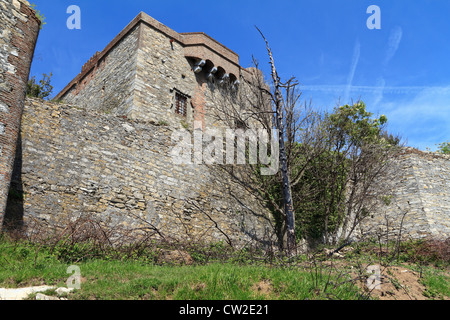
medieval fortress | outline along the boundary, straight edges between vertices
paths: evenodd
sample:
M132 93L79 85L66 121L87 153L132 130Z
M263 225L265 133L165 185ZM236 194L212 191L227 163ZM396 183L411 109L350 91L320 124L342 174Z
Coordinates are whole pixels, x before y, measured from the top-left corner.
M56 96L57 103L25 98L25 90L40 24L26 0L0 0L0 70L0 225L18 227L29 232L38 225L50 228L85 217L98 219L111 226L124 226L137 229L150 227L167 236L200 241L226 241L234 244L274 240L274 222L270 212L247 188L218 166L174 163L171 153L175 143L171 138L176 129L199 130L223 126L210 112L223 98L223 86L230 92L246 89L247 83L259 75L253 68L241 68L237 54L204 33L178 33L143 13L138 14L101 52L97 52L82 68L80 73ZM411 151L402 155L387 182L394 184L395 194L391 205L369 217L364 227L389 224L394 231L401 223L405 233L415 238L428 236L448 237L450 233L450 160L447 156Z

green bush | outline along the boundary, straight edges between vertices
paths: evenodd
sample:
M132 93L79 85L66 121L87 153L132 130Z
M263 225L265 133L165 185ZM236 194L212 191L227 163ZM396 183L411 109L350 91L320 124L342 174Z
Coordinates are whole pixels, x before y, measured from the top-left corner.
M51 94L53 90L53 86L49 83L51 83L51 78L53 74L48 75L44 73L42 79L38 81L38 84L36 81L35 76L34 76L28 81L27 86L27 96L32 97L43 99L48 99L48 98Z
M448 141L443 143L442 143L438 145L438 152L442 153L443 154L448 154L446 155L450 154L450 142Z

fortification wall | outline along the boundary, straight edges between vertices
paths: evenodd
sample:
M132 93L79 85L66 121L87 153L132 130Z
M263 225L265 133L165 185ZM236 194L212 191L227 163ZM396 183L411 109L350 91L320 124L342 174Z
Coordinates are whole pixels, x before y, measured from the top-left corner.
M396 236L401 232L403 236L416 239L428 237L441 238L446 238L450 236L450 156L422 152L409 148L395 160L389 173L381 182L387 184L393 189L389 205L380 204L380 211L371 213L362 226L362 232L373 235L377 233L383 235L388 231L391 237Z
M24 0L0 0L0 117L0 227L2 223L4 210L7 200L18 135L29 73L39 31L40 22L35 15L34 11L29 7L29 3Z
M126 115L133 106L134 91L136 79L137 52L138 46L139 26L136 26L132 29L127 31L126 35L117 42L102 57L98 52L83 66L82 71L71 85L66 94L62 97L65 102L77 105L84 108L88 107L97 110L114 114Z
M173 127L132 120L84 108L29 99L26 103L23 116L20 150L17 154L11 192L19 196L8 205L6 220L21 224L28 233L34 231L26 228L38 223L47 226L45 230L50 230L51 226L63 225L80 217L92 217L102 221L109 226L121 225L130 228L155 227L166 236L197 241L228 241L228 236L234 244L244 243L251 240L264 241L272 237L271 215L240 185L218 167L202 165L176 165L170 154L176 142L171 140Z

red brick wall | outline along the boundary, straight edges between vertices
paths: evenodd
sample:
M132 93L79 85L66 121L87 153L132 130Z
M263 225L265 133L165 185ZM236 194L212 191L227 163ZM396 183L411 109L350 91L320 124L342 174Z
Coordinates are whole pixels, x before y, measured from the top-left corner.
M36 17L33 10L31 10L27 1L22 0L9 2L11 1L0 0L4 6L0 7L3 27L6 31L7 36L2 39L3 43L2 54L4 58L1 62L2 72L2 77L0 80L0 102L3 107L0 111L0 226L2 225L4 212L8 195L19 130L26 92L26 86L37 39L39 32L40 21Z
M191 102L194 108L194 121L197 122L201 122L202 126L201 127L202 131L206 129L205 120L205 116L206 100L205 95L206 87L206 83L204 82L202 83L197 85L195 89L194 95L191 100ZM197 129L199 128L194 128Z

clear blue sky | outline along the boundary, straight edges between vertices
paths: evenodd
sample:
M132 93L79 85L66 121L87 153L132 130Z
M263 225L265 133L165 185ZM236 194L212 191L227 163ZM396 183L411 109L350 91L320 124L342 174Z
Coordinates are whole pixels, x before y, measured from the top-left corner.
M83 64L97 51L101 51L141 10L178 32L205 32L240 55L241 66L246 67L251 66L252 55L259 60L264 71L268 72L265 45L254 26L258 26L270 41L279 73L284 78L296 77L303 86L304 99L311 99L315 107L329 110L337 105L360 99L366 103L368 110L376 114L385 114L389 120L389 130L393 133L399 133L409 145L423 150L427 147L435 151L435 144L450 140L450 1L446 0L338 0L318 0L310 1L288 0L213 0L184 1L180 0L132 0L128 1L104 0L29 0L35 3L47 21L39 37L31 73L39 79L43 73L53 72L54 94L58 93L69 81L79 73ZM70 15L66 13L67 7L73 4L81 7L81 30L69 30L65 25ZM381 10L381 30L369 30L365 24L370 15L365 12L370 5L377 5Z

